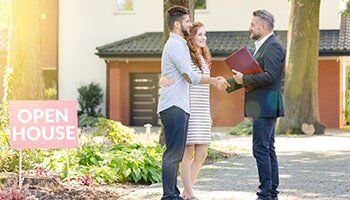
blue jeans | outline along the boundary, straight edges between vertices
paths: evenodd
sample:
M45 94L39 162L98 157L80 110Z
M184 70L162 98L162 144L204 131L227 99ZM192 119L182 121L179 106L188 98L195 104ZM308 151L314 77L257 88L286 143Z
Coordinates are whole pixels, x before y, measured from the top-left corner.
M188 122L189 118L189 114L184 111L180 108L175 106L173 106L159 113L164 129L166 149L163 154L162 167L162 176L163 196L160 200L165 200L182 199L180 196L180 192L177 187L177 174L180 162L181 162L184 152L187 135Z
M259 178L260 185L257 194L261 199L265 200L269 200L273 197L277 197L278 193L277 189L279 185L278 164L274 143L275 143L275 130L276 118L253 118L253 154L256 160L258 170Z

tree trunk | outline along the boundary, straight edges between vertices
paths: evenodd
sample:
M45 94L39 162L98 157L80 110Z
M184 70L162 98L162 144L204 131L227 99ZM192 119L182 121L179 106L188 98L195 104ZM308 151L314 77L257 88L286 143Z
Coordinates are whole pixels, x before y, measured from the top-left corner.
M11 67L13 71L12 78L9 83L9 98L17 100L31 100L44 99L44 84L42 74L40 48L40 5L38 0L12 0L12 16L8 59L8 67Z
M303 124L313 125L314 132L317 134L323 134L325 127L320 121L318 105L318 66L319 44L319 20L320 0L315 0L311 1L307 0L291 0L290 4L287 51L286 64L285 83L284 87L286 116L279 121L278 128L278 133L301 133Z
M194 8L195 4L194 1L196 0L164 0L163 3L163 20L164 18L163 25L163 39L162 37L163 43L165 43L169 36L169 33L170 31L167 24L167 10L172 7L175 6L182 6L190 9L190 17L192 22L194 22Z
M195 3L194 5L194 0L164 0L163 3L163 17L164 21L163 26L163 36L162 41L163 39L163 44L166 42L169 36L169 33L170 31L167 24L167 10L173 6L182 6L190 9L190 16L192 23L194 20L194 9ZM163 126L161 125L159 140L159 142L163 147L165 143L164 130Z

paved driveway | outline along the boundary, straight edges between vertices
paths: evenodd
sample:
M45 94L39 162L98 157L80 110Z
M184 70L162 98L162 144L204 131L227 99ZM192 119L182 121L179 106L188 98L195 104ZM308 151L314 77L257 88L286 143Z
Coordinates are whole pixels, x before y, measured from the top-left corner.
M279 159L280 177L280 200L308 199L327 200L333 199L346 200L350 200L350 132L345 132L339 133L335 130L328 130L326 136L319 136L307 137L303 136L289 137L276 137L276 147ZM256 198L255 193L258 183L258 177L254 159L251 154L251 137L227 137L213 142L222 145L233 145L242 150L238 156L203 167L195 187L195 193L198 198L202 200L210 199L251 200ZM139 189L128 195L125 199L160 199L162 190L160 184L155 184L143 189Z

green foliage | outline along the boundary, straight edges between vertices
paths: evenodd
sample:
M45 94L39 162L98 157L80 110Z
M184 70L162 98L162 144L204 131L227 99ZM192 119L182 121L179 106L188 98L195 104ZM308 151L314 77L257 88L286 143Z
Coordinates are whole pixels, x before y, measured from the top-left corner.
M136 182L153 183L160 182L161 178L161 156L163 152L163 148L159 144L155 144L151 146L144 146L140 144L133 144L127 145L119 144L113 146L109 151L113 153L113 157L110 162L109 166L113 168L120 175L119 180L125 182Z
M195 0L195 9L200 10L206 10L207 8L207 0Z
M11 67L7 66L6 66L3 80L4 78L3 86L4 88L3 93L4 91L3 97L0 108L0 131L6 132L8 127L9 119L8 120L9 106L8 99L11 92L10 90L9 83L10 82L13 80L12 72L13 72Z
M4 102L0 105L0 131L4 131L3 132L7 130L9 121L8 116L8 102L6 101Z
M57 98L57 89L54 87L48 87L50 88L46 88L44 92L45 98L45 100L56 100Z
M8 98L10 93L9 82L13 80L12 73L12 68L6 65L5 70L3 84L4 89L3 91L4 93L0 107L0 148L1 152L0 157L0 172L14 172L18 171L18 163L19 157L18 152L11 149L10 148L10 142L8 130L9 120L9 105ZM26 161L22 164L24 168L28 168L28 161Z
M299 135L303 134L302 130L299 128L295 128L297 127L293 128L289 128L285 133L279 133L279 134L294 135Z
M80 165L89 166L93 165L96 166L100 166L99 160L100 161L104 160L103 159L99 152L100 152L98 147L97 146L85 144L77 151L78 163Z
M345 10L343 10L341 14L342 14L343 17L350 17L350 1L347 1Z
M2 147L1 149L0 160L0 172L18 172L19 168L19 151L16 151L11 149L7 147L6 148ZM23 150L23 154L22 165L23 170L28 170L34 167L36 159L35 158L36 154L35 150Z
M9 139L9 135L8 133L4 131L0 131L0 149L6 148L8 147L10 143Z
M86 115L88 114L83 114L78 116L78 126L81 127L95 127L98 120L98 117L90 116Z
M103 97L103 93L102 89L100 85L93 82L86 86L81 86L78 90L79 94L78 101L79 104L81 109L78 114L80 114L79 115L84 113L88 115L89 116L96 116L100 115L101 110L100 108L97 112L96 110L98 106L102 103Z
M346 75L347 78L346 83L347 87L345 93L345 116L346 124L349 125L350 125L350 68L348 65ZM349 1L348 4L349 6Z
M222 158L222 156L221 156L219 151L213 148L209 147L208 150L208 157L214 160L217 160Z
M4 77L4 94L0 108L0 153L1 151L0 158L0 172L18 172L19 160L19 151L13 150L10 148L9 131L8 127L9 123L9 117L8 119L9 108L8 97L10 93L10 90L8 86L9 81L13 80L12 73L12 67L6 66ZM32 168L38 160L39 157L37 155L40 150L23 150L22 166L25 171Z
M78 176L77 168L79 167L78 162L79 158L77 156L79 149L77 151L76 149L72 150L68 149L69 150L43 150L40 155L37 156L43 161L37 162L37 163L45 168L46 168L58 174L61 179L63 179L67 178L69 172L70 175L71 173L70 177L74 177Z
M119 122L118 122L101 117L96 124L96 126L98 129L94 134L94 136L105 136L109 139L115 144L124 143L131 143L135 141L134 131L133 129L123 125Z
M107 165L104 165L100 167L96 166L92 166L88 168L88 174L92 174L90 175L94 178L93 179L100 183L109 183L120 182L120 178L119 180L120 175L116 172L116 170Z
M1 131L0 134L0 148L1 152L0 157L0 172L16 171L17 170L18 158L18 154L14 151L9 148L9 134L3 131Z
M18 171L18 154L14 151L7 148L1 150L0 159L0 172L14 172Z
M76 179L82 176L90 176L98 182L103 183L123 182L146 183L153 183L160 182L161 178L161 157L164 149L158 144L154 144L150 146L144 146L141 144L133 143L135 144L117 144L110 147L98 146L95 144L85 144L77 150L72 150L70 157L69 170L70 178L74 178ZM65 151L57 151L51 152L51 155L47 157L43 163L45 167L51 170L60 172L60 178L67 178L67 157Z
M252 134L253 129L252 128L252 123L249 119L245 118L244 120L237 125L231 129L230 129L229 133L232 135L248 135Z
M82 177L90 177L100 183L128 182L139 183L153 183L160 182L161 178L161 162L164 149L157 143L147 146L137 142L134 137L133 129L122 125L121 123L99 117L98 126L99 131L93 133L96 137L83 134L81 141L86 139L80 147L76 149L52 150L27 150L23 151L23 170L32 170L39 166L49 170L50 173L57 174L61 179L72 178L77 180ZM9 148L9 134L0 130L0 172L18 172L19 153ZM112 146L100 145L95 142L97 138L107 138L113 142Z

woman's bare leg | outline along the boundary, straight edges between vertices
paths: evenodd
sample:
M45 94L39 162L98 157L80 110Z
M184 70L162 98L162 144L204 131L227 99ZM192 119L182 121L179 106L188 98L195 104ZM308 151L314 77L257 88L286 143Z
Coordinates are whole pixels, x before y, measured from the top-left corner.
M198 175L202 165L206 158L208 154L208 145L206 144L196 144L194 148L195 149L194 158L192 162L191 169L191 186L193 186Z
M191 170L191 164L193 159L194 145L186 145L184 152L183 158L180 164L180 174L184 188L182 196L185 198L189 198L189 197L193 196L192 186L191 177L192 179Z

